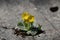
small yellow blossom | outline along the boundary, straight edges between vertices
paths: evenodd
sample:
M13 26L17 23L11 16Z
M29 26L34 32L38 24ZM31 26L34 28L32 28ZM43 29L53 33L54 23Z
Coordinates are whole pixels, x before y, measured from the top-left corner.
M26 22L34 22L34 16L31 15L27 12L23 12L22 17L22 19Z
M29 16L27 20L25 20L26 23L31 22L29 23L34 22L34 16Z
M29 22L34 22L34 16L31 16L28 18Z
M23 20L27 20L30 15L28 12L23 12L22 17Z

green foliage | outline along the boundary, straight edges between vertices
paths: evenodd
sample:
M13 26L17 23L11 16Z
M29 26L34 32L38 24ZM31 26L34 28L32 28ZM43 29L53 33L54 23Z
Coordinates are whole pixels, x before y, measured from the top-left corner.
M17 26L24 26L22 22L18 22Z
M42 30L41 29L42 26L38 24L39 25L38 30Z
M31 28L35 28L34 27L33 23L28 23L22 22L18 22L17 26L20 26L18 27L23 28L24 26L27 31L32 30L36 30ZM38 24L38 30L42 30L41 29L42 26ZM23 27L21 27L21 26L22 26Z
M41 31L41 27L43 27L39 24L35 25L37 24L33 25L33 23L29 23L23 22L18 22L17 26L19 26L21 30L27 31L27 34L35 35L40 29Z
M24 22L25 27L27 30L27 32L30 28L30 23L26 23Z

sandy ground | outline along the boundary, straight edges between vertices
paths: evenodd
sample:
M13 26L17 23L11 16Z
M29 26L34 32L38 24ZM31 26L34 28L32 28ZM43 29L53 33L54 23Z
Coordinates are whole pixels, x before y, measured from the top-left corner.
M0 0L0 40L60 40L60 1L58 0L36 0L38 1L34 0ZM21 18L20 14L25 11L29 11L28 12L35 16L36 20L36 22L42 25L42 30L45 30L46 33L44 34L40 34L40 37L36 36L35 35L34 39L31 37L21 38L23 37L14 35L14 31L11 29L6 29L2 28L2 26L10 28L16 27L17 23L17 22L21 20ZM58 6L59 7L58 11L54 12L52 12L50 11L50 7L55 7L53 6Z

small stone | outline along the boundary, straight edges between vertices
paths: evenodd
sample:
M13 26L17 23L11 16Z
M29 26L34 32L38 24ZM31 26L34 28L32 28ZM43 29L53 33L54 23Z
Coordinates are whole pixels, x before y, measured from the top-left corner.
M58 11L59 7L58 9L58 6L54 6L56 7L51 7L50 10L51 12L55 12Z

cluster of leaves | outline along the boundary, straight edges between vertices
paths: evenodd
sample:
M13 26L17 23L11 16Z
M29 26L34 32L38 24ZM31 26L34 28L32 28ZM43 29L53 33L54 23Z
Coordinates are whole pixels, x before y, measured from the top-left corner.
M27 34L36 35L37 33L37 32L41 30L41 25L38 24L36 25L32 25L35 23L30 23L20 22L16 25L22 30L28 31L26 32ZM38 27L36 26L38 25Z

